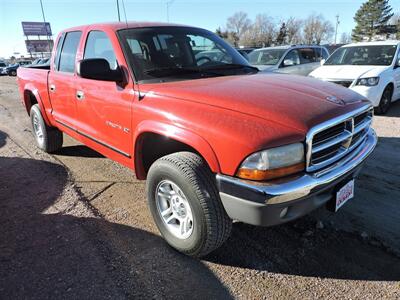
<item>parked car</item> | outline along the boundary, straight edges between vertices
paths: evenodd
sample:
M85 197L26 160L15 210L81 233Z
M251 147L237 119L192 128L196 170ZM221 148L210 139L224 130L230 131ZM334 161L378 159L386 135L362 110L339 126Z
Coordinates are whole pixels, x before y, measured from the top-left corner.
M28 60L21 60L17 62L20 66L23 66L28 65L32 63L32 61Z
M400 41L383 41L381 42L355 43L344 46L335 51L327 61L320 67L310 74L310 76L342 85L355 91L367 98L371 101L377 112L383 114L387 112L392 102L400 98Z
M1 75L5 75L7 74L4 70L7 66L5 62L1 61L0 62L0 77Z
M19 63L15 63L17 64L14 64L7 66L4 70L5 73L10 76L16 76L17 74L17 70L19 67L20 66Z
M232 220L265 226L281 224L298 218L325 204L335 211L354 196L354 180L366 158L372 153L377 141L374 131L370 126L373 116L371 103L359 94L339 86L310 78L277 74L260 74L232 47L212 32L198 28L157 23L108 23L77 27L62 31L57 38L51 65L18 69L18 81L21 98L31 119L34 135L39 148L50 153L62 148L64 132L104 155L134 170L138 179L146 180L146 192L151 213L162 235L171 246L190 256L203 256L222 245L231 233ZM195 58L194 51L202 48L216 49L224 54L216 61L203 54Z
M236 49L242 56L246 58L246 60L249 60L249 56L248 56L251 52L255 50L257 48L246 47L242 47L244 48L236 48Z
M293 74L307 76L312 71L320 66L320 61L328 58L329 54L325 47L318 46L297 45L293 46L284 46L263 48L252 51L249 55L249 60L250 64L265 72L273 72Z

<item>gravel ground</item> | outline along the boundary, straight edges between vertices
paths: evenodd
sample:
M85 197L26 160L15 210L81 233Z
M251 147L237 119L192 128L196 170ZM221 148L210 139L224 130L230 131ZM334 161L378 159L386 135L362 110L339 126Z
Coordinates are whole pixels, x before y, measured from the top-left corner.
M136 180L132 172L65 136L64 148L54 155L48 155L35 147L28 118L19 100L15 78L0 77L0 299L34 298L41 299L76 298L115 299L123 298L262 299L322 298L361 299L400 299L400 234L399 230L400 188L400 102L396 103L388 116L376 118L374 124L380 139L377 149L366 165L357 182L356 197L335 215L321 209L293 223L270 228L259 228L235 222L231 237L223 247L202 260L188 258L169 248L159 235L147 209L144 193L144 182Z

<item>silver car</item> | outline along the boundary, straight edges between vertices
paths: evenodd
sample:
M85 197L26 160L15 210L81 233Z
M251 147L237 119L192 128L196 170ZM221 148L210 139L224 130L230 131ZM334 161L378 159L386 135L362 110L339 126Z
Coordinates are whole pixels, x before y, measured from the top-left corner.
M325 47L312 45L297 45L293 46L284 46L263 48L252 51L249 55L249 63L264 72L275 72L293 74L306 76L315 69L320 66L322 60L326 60L329 56L328 50Z

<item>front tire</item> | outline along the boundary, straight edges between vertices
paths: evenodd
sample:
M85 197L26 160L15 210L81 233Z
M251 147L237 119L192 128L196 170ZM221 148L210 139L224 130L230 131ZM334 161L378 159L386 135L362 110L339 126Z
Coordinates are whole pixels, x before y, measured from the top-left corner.
M160 232L164 238L172 247L185 254L194 257L201 257L220 247L230 235L232 224L222 205L213 175L202 158L191 152L179 152L158 159L150 168L147 179L146 191L151 213Z
M379 114L386 114L390 107L392 99L392 95L393 91L392 87L390 85L386 87L382 95L379 105L376 109L376 112Z
M56 151L62 147L63 141L63 135L61 131L54 127L51 127L46 124L43 118L38 104L36 104L31 107L30 114L32 127L34 136L38 147L47 153L51 153Z

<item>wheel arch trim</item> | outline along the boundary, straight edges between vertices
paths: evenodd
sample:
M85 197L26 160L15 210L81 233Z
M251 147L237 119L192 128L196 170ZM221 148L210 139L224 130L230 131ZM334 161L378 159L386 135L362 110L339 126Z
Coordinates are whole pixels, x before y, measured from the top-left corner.
M220 166L216 155L210 144L203 138L187 129L181 128L174 125L156 121L147 120L140 123L137 127L134 134L134 139L135 143L134 148L134 165L137 178L142 179L146 179L146 173L143 165L140 159L141 157L141 149L144 137L146 133L152 133L169 138L189 146L197 151L207 163L212 172L216 173L220 173Z

